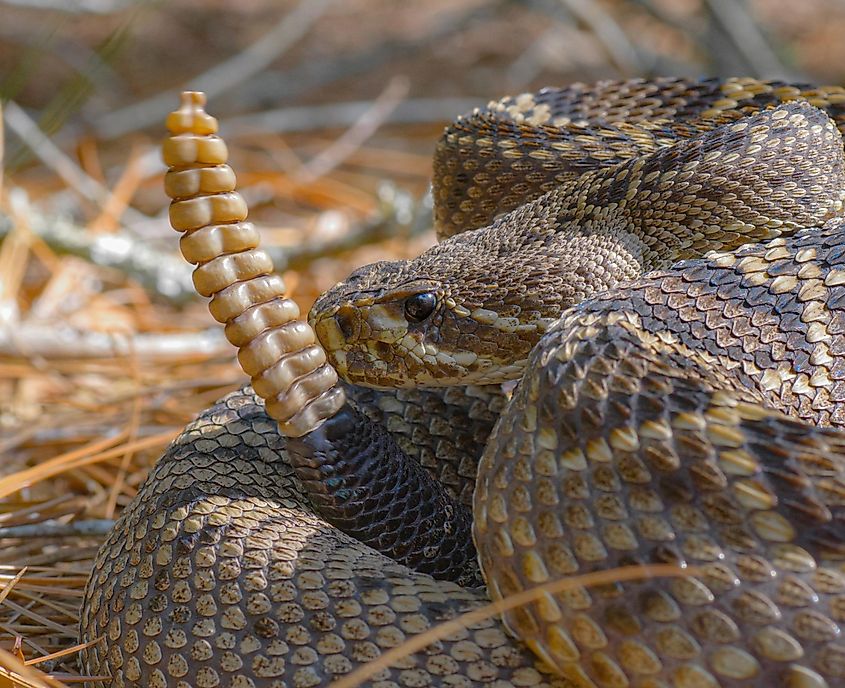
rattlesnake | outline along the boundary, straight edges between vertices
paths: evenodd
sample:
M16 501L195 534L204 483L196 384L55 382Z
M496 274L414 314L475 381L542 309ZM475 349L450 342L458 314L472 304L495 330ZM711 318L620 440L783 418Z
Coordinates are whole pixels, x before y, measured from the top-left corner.
M103 546L86 592L81 639L103 638L85 653L86 670L115 676L114 685L317 685L329 682L444 619L483 603L486 593L428 576L477 583L466 500L479 456L474 528L484 577L494 599L555 578L615 566L659 562L696 567L687 575L549 594L504 616L518 643L495 620L479 620L377 673L372 685L772 686L821 688L845 682L845 576L844 570L845 437L832 428L843 423L845 338L842 139L825 109L841 124L842 91L757 82L660 80L573 87L499 101L449 127L435 157L436 218L443 242L416 260L365 267L319 300L310 316L322 348L281 292L245 218L214 124L191 103L171 120L171 216L189 260L200 263L196 285L212 302L268 410L290 437L286 444L251 389L235 393L201 416L169 449ZM399 390L378 392L336 384L335 367L349 382ZM507 404L493 385L521 377ZM444 486L429 476L449 471L461 477Z

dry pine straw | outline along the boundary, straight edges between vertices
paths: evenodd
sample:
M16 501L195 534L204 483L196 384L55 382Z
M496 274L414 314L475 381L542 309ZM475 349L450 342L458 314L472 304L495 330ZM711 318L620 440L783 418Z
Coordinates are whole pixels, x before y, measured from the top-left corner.
M0 666L13 671L15 658L49 669L69 684L76 671L75 651L78 613L86 580L106 524L131 500L155 459L190 417L242 382L230 355L210 359L186 355L170 360L145 361L126 359L35 362L5 358L0 365L0 382L4 415L16 413L27 421L3 429L0 452L4 460L0 488L0 646L12 654L0 654ZM84 534L89 523L96 535ZM0 688L5 680L0 668ZM10 533L23 537L2 537ZM75 525L82 534L72 533Z
M75 355L70 344L66 357L51 359L0 352L0 650L0 688L10 685L59 685L22 668L22 661L34 669L43 667L70 685L75 679L78 611L88 573L109 522L131 501L155 460L186 423L214 401L246 381L225 341L216 355L196 354L187 349L172 356L144 358L139 355L91 359ZM182 335L211 326L203 303L193 304L177 317L169 307L151 302L139 288L126 284L115 288L83 295L84 306L62 321L62 326L107 329L173 335L172 322L187 323ZM94 265L76 259L54 256L43 246L28 252L27 278L21 278L14 302L24 314L19 325L21 332L36 319L29 314L40 296L53 291L60 302L78 297L86 282L109 284ZM16 250L11 241L0 245L0 266L4 251ZM15 673L16 684L3 671Z

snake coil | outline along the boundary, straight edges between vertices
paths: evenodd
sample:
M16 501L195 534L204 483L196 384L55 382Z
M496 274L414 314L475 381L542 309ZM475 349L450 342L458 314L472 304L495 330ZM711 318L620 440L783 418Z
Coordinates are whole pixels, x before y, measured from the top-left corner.
M164 159L169 168L165 180L165 189L172 201L169 212L171 224L176 231L184 232L179 244L184 258L197 266L193 274L194 286L202 296L210 297L209 310L217 321L224 324L227 339L237 347L240 365L250 377L256 393L264 399L269 415L278 421L283 435L299 437L315 429L345 403L345 396L333 367L329 365L310 325L299 318L299 308L293 300L285 297L285 286L281 277L273 273L273 264L268 254L259 247L259 236L253 225L246 221L248 207L237 190L235 174L227 163L228 153L225 142L217 136L217 121L203 110L205 95L199 92L184 92L180 109L168 115L167 126L171 135L163 144Z
M86 592L79 625L86 673L112 675L114 686L307 688L328 684L380 658L370 677L379 688L428 685L566 688L835 688L845 681L845 402L845 246L843 240L845 94L842 89L735 80L660 79L565 87L503 99L450 125L434 158L440 244L411 262L383 262L360 269L312 309L311 318L327 359L259 247L201 94L189 94L168 123L173 135L165 144L171 212L199 292L213 297L211 305L283 435L251 389L234 392L199 417L170 446L100 549ZM406 639L422 648L432 626L495 598L509 598L561 578L649 562L688 567L689 576L550 593L495 620L462 623L459 631L400 659L394 653ZM475 381L522 376L513 397L490 418L485 400L449 387L417 389L422 373L399 366L398 353L425 361L439 382L465 382L451 369L484 358ZM437 463L458 455L475 488L474 514L444 498ZM349 372L379 370L398 390L360 390ZM475 589L469 575L477 541L487 589ZM421 322L435 295L430 338ZM448 442L462 431L461 452Z

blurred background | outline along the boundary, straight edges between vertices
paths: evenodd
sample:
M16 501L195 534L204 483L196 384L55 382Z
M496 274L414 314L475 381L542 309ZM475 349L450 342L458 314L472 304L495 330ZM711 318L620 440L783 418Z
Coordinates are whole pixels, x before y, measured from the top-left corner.
M176 234L168 227L159 151L164 116L177 105L183 88L205 90L229 147L242 192L284 279L305 311L317 295L364 262L415 255L434 241L427 192L433 147L444 124L462 112L501 96L569 82L668 75L758 77L837 84L845 83L845 0L328 0L270 1L0 0L0 89L4 128L0 190L0 685L70 685L79 679L75 662L77 607L98 545L169 440L200 410L245 381L221 332L192 288L189 269L178 256Z

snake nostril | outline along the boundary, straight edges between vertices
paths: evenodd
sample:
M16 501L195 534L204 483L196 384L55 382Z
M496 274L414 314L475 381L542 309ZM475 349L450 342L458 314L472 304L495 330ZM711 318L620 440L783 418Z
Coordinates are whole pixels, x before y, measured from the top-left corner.
M343 336L348 340L353 338L355 330L355 323L354 310L347 307L342 307L335 313L335 319L340 330Z

